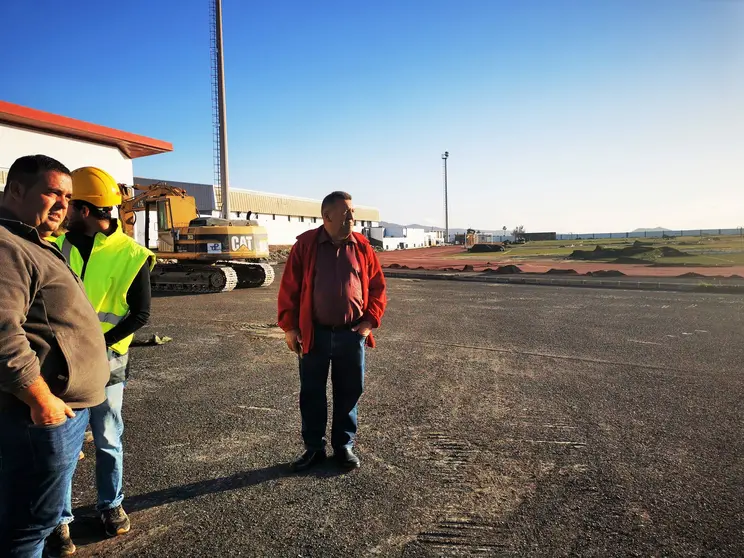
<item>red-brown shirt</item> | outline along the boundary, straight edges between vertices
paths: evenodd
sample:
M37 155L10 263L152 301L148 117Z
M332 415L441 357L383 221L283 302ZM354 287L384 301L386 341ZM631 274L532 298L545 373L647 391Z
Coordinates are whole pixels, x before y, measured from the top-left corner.
M321 325L338 326L358 322L364 313L364 306L361 276L361 269L354 244L357 242L353 235L340 245L335 245L324 228L318 236L318 247L314 271L313 308L314 320Z

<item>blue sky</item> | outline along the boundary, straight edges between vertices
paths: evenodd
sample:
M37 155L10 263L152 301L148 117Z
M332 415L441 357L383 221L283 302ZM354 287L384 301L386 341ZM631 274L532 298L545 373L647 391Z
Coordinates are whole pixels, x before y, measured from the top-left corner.
M443 225L442 152L449 151L450 226L488 229L524 225L527 230L556 230L560 232L618 231L657 226L678 228L744 226L744 2L733 0L488 0L268 1L223 0L231 186L318 198L335 189L349 190L358 204L378 206L385 221ZM173 142L174 153L135 160L135 175L198 182L212 182L212 148L208 0L103 2L77 0L75 13L66 2L4 2L0 8L3 31L1 99Z

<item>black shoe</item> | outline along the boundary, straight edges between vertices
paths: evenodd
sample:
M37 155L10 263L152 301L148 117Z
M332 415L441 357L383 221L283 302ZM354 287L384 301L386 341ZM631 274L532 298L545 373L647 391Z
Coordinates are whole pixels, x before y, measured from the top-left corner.
M353 452L351 448L340 448L334 451L334 457L340 467L350 470L360 467L360 460Z
M46 549L48 558L60 558L72 556L76 553L76 547L70 537L69 524L59 524L50 535L46 538Z
M300 457L290 464L291 471L296 472L302 472L307 470L320 463L326 459L326 454L324 450L316 451L306 450Z
M112 537L125 534L129 532L131 527L129 518L128 518L121 505L114 508L101 512L101 517L107 536Z

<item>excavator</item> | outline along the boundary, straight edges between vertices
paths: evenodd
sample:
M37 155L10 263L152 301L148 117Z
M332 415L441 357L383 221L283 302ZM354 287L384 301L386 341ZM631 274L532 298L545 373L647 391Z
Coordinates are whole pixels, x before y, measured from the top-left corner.
M122 202L119 208L119 219L123 232L134 238L134 226L139 214L144 217L145 246L150 246L150 217L153 210L157 216L157 263L151 274L151 288L157 291L188 292L227 292L237 288L263 287L272 284L275 275L273 267L268 263L269 249L267 229L254 220L229 220L211 217L201 217L198 212L195 199L184 190L162 182L147 186L134 185L130 187L120 183Z

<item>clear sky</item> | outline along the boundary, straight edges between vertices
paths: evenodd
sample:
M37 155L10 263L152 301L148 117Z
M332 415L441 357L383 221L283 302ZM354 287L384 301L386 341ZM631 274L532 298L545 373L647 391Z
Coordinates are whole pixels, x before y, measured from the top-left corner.
M744 0L382 0L359 2L344 0L223 0L231 186L317 198L337 188L351 192L357 204L378 206L385 221L444 225L442 153L449 150L450 226L486 229L523 224L527 231L594 232L661 226L672 228L736 227L744 224ZM213 182L208 0L132 0L125 2L78 0L71 2L0 1L2 28L0 99L173 142L174 153L135 160L135 175L186 181Z

